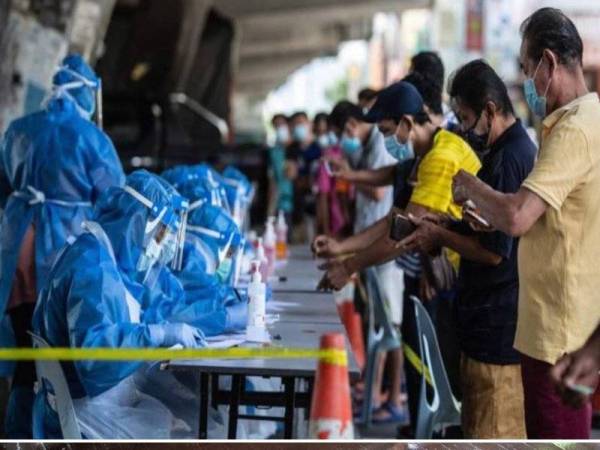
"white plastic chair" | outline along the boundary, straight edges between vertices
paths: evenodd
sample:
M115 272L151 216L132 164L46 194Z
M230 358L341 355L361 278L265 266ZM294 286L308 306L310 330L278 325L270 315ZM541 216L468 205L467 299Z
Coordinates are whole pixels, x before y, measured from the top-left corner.
M77 420L72 400L65 375L60 362L56 360L36 360L35 364L37 375L38 388L40 388L45 384L51 386L54 391L55 407L59 418L63 439L67 440L82 439L82 435ZM34 348L50 348L50 345L42 338L30 332ZM38 424L34 423L34 433L44 429L43 424ZM46 436L33 436L34 439L44 439ZM37 420L35 413L33 421Z
M415 433L415 439L431 439L434 431L450 426L461 426L461 404L454 397L440 351L434 326L425 308L418 298L411 296L415 311L416 331L418 335L418 347L422 360L422 364L418 411L416 420ZM427 375L428 371L430 376L433 395L430 402L427 395Z

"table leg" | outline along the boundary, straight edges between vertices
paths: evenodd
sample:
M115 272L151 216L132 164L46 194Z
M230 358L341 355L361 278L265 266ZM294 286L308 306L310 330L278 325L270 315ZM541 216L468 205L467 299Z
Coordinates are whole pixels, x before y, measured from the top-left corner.
M218 401L218 397L217 399L219 388L219 374L215 373L213 373L211 377L211 383L212 387L211 390L212 392L211 401L212 407L217 410L219 405Z
M200 373L200 402L199 425L199 439L207 439L208 410L209 384L209 373Z
M283 377L285 400L284 430L284 439L292 439L293 435L294 420L295 410L295 377Z
M228 438L229 439L236 439L237 435L237 425L239 413L239 407L243 381L244 377L240 375L232 375L232 381L231 394L229 408Z

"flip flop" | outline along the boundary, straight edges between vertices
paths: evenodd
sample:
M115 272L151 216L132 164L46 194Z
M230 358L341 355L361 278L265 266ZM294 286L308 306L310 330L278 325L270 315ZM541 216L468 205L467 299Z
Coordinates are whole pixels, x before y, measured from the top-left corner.
M403 423L407 422L408 418L407 414L404 408L398 407L389 402L387 402L383 404L382 403L381 407L373 412L372 422L375 424ZM383 411L387 412L390 416L383 418L378 418L377 413Z

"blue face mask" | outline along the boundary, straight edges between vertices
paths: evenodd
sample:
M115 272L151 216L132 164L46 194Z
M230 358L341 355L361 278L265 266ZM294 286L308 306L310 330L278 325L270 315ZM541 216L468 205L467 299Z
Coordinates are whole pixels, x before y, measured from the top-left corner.
M331 131L327 134L329 141L329 145L334 146L332 145L337 145L339 140L338 139L337 135L332 131Z
M399 161L403 161L414 158L414 151L411 144L410 140L405 143L401 143L397 138L395 134L385 137L384 142L386 149L390 155Z
M289 131L287 127L283 125L276 128L276 142L279 144L286 144L289 139Z
M524 85L524 96L529 107L533 114L540 118L544 118L546 115L547 100L546 95L550 85L551 79L549 80L543 96L538 95L535 85L535 78L542 61L541 58L532 77L525 80Z
M327 134L322 134L317 138L317 142L320 148L324 149L328 147L329 147L330 143L329 138Z
M232 269L233 263L231 257L225 257L221 262L217 268L216 273L217 277L221 283L226 283L229 279Z
M308 129L307 125L303 124L299 124L301 125L296 125L293 130L293 137L295 141L301 142L305 141L308 135Z
M349 137L348 135L344 134L341 140L340 144L342 149L346 154L350 155L360 151L362 148L362 143L358 137Z

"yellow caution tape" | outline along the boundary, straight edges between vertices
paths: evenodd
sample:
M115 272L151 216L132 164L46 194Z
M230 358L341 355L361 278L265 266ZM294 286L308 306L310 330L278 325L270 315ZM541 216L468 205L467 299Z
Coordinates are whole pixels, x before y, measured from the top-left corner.
M408 345L404 343L403 346L404 355L405 355L407 359L419 374L422 374L425 369L425 378L428 384L433 385L431 374L429 368L425 365L415 351Z
M149 360L153 361L172 360L217 359L317 359L322 362L347 367L347 356L345 350L337 349L318 350L306 348L282 348L276 347L254 348L233 347L228 349L218 348L179 349L151 348L0 348L0 360L60 360L64 361L85 360L124 361L140 361Z

